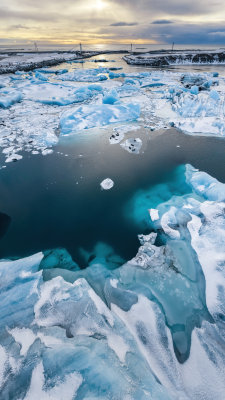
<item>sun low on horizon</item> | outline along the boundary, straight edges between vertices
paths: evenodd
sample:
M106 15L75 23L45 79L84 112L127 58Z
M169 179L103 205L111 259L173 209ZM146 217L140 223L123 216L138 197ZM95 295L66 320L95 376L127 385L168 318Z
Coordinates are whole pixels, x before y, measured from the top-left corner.
M85 2L80 0L68 0L64 2L48 0L36 2L30 2L26 0L3 0L0 7L0 45L16 43L28 43L36 40L42 43L76 44L80 42L91 43L166 43L191 43L195 44L208 43L224 43L225 35L224 27L225 13L220 13L224 2L220 0L216 3L208 1L201 3L186 0L181 3L177 0L161 1L156 3L152 0L144 0L140 3L133 0L122 1L116 0L89 0Z

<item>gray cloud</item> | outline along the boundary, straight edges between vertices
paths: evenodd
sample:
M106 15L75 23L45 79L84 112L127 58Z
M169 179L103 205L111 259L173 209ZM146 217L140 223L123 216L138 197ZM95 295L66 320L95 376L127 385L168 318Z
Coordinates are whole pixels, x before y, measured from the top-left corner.
M126 23L128 22L118 22L110 24L110 26L118 27L125 26L135 26L139 24L136 22Z
M105 40L116 41L142 39L150 42L154 40L159 43L173 43L204 44L209 43L224 44L224 23L220 22L216 23L209 22L220 18L224 5L224 0L178 0L125 0L102 0L105 5L102 9L95 7L95 1L87 0L64 0L62 5L62 0L36 0L2 0L0 10L0 31L6 33L2 37L8 37L9 33L17 39L27 36L26 29L30 29L29 34L33 39L37 33L41 37L56 41L77 40L84 37L104 42ZM203 23L192 23L198 20Z
M16 25L11 25L9 28L9 30L14 29L12 30L17 29L24 29L28 30L31 28L24 25L18 24Z
M171 24L174 22L172 20L162 19L160 20L156 20L151 23L153 24L157 24L155 25L159 24L157 25L167 24Z

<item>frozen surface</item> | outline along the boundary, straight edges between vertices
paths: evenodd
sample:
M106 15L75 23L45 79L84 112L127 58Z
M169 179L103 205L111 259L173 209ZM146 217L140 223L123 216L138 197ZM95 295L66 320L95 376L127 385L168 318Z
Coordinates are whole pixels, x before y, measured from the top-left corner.
M87 106L82 106L71 111L69 110L62 114L60 121L60 126L61 134L63 135L75 133L81 130L93 128L106 126L115 123L120 122L131 121L135 120L139 117L140 113L140 107L138 104L134 104L123 104L113 105L107 104Z
M0 73L9 72L13 72L27 70L44 65L53 65L62 62L75 59L78 57L76 53L59 53L55 52L47 53L35 53L29 52L31 53L23 53L9 54L11 55L6 54L5 57L1 57L0 64Z
M120 64L110 68L110 59L105 67L101 65L99 60L86 60L84 67L80 69L80 60L71 60L72 54L69 54L67 62L59 66L38 68L33 71L18 70L13 74L2 75L0 82L0 146L7 162L18 161L23 157L22 151L29 152L33 155L40 154L46 155L51 154L60 139L60 133L64 136L71 133L79 133L81 137L90 128L104 128L106 133L110 132L109 139L110 144L120 143L126 150L131 151L130 147L134 147L133 139L139 137L143 142L143 136L147 137L151 131L176 127L186 133L194 135L210 135L222 137L225 135L225 116L224 100L225 86L224 79L217 72L203 73L182 73L163 70L136 70L130 67L122 72L116 69L121 68ZM17 55L21 60L15 59L15 63L35 61L37 57L55 57L52 53L46 56L27 54ZM141 130L142 136L131 134L130 122ZM115 124L114 128L110 131L110 124ZM134 154L140 151L137 145ZM10 56L11 63L14 56ZM99 132L95 129L95 135ZM124 127L120 128L122 123Z

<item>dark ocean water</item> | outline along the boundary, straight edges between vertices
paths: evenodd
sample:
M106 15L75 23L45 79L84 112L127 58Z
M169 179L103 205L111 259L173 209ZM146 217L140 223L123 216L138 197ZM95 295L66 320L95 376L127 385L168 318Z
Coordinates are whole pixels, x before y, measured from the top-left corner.
M160 182L166 182L172 175L176 167L182 164L190 163L195 167L207 172L222 182L225 182L225 141L216 138L196 137L189 136L174 130L168 130L163 132L143 133L147 138L144 152L138 155L129 154L118 145L108 145L108 133L100 133L94 136L89 135L81 140L76 137L57 146L54 153L45 157L37 155L32 157L24 153L24 158L20 162L12 163L5 169L1 170L0 179L1 206L0 211L6 214L12 219L7 231L0 241L0 257L21 257L46 249L58 247L65 247L76 261L84 267L84 261L81 255L81 248L90 251L99 241L111 246L117 254L126 260L135 255L138 245L137 235L141 230L126 213L126 206L138 190L148 188ZM113 178L115 185L111 191L101 191L100 182L107 177Z

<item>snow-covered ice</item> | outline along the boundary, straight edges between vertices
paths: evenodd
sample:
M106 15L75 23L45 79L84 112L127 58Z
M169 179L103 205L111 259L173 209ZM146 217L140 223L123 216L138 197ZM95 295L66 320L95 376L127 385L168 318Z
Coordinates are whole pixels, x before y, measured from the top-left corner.
M61 134L63 135L75 133L81 130L93 128L106 126L114 123L130 121L134 121L139 117L140 113L140 105L131 103L129 104L124 104L119 104L113 105L107 104L97 105L81 106L72 110L67 111L62 114L60 121L60 126Z
M139 153L142 146L142 140L139 138L132 138L128 139L119 145L123 148L130 153L140 154Z

